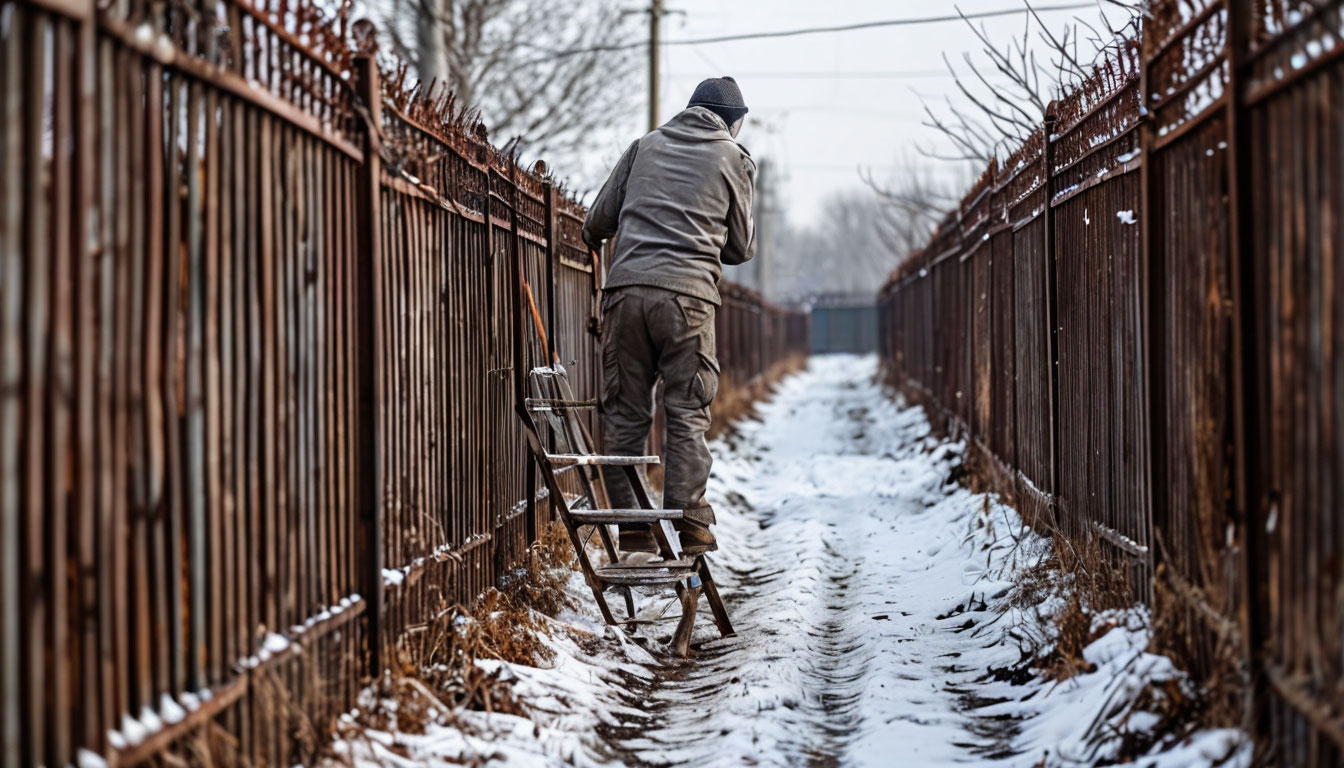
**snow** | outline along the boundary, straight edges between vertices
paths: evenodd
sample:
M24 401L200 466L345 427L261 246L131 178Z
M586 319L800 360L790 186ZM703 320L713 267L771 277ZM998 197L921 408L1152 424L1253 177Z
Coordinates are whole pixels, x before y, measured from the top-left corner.
M1122 210L1115 213L1120 222L1127 225L1133 225L1137 223L1137 219L1133 210Z
M181 722L186 716L186 710L167 693L163 693L160 698L160 702L159 711L161 720L167 724L175 724Z
M669 658L663 645L670 625L631 633L603 625L579 574L569 581L578 609L549 621L552 662L536 667L481 660L481 666L511 679L531 718L475 712L438 712L423 735L357 730L346 716L335 754L357 766L420 765L437 761L537 766L700 765L792 765L809 762L856 766L983 764L997 766L1076 766L1117 758L1121 733L1153 729L1158 717L1136 709L1140 690L1149 683L1186 684L1167 658L1150 652L1146 614L1140 608L1093 617L1100 636L1083 653L1095 669L1058 684L1035 675L1002 674L1020 668L1032 641L1050 643L1050 629L1041 620L1063 605L1058 595L1030 611L1009 602L1017 571L1037 563L1049 546L995 497L972 493L951 479L965 446L936 439L922 410L905 406L874 383L876 364L872 357L814 357L808 371L785 380L757 415L711 445L716 462L709 489L721 549L711 560L738 635L720 639L703 600L690 661ZM1250 746L1237 731L1203 731L1163 748L1141 762L1150 768L1250 764ZM657 615L669 598L655 592L638 600L641 615Z
M179 697L179 701L187 710L192 711L199 709L201 702L200 697L196 694L189 692L184 692Z

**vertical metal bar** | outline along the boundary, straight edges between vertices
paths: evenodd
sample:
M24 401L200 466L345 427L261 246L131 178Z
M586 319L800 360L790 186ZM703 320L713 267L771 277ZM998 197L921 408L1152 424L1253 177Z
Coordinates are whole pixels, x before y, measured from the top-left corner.
M377 412L382 393L378 372L382 361L382 340L377 330L379 319L382 315L380 251L380 200L381 170L377 134L381 124L381 91L377 64L372 53L361 53L354 60L356 90L367 112L365 152L358 179L358 220L356 264L358 360L357 365L359 406L357 479L360 515L359 550L361 559L360 592L367 604L364 614L366 641L365 674L374 677L381 673L381 651L383 616L381 459L379 453Z
M546 277L547 325L546 330L553 356L559 358L559 341L556 331L556 285L557 281L556 266L559 233L557 226L557 205L558 191L549 178L544 186L544 235L546 243L545 261ZM572 352L577 355L577 349ZM550 364L549 360L544 364Z
M98 667L99 613L96 544L98 540L95 429L95 381L97 265L105 245L101 238L96 181L98 157L95 147L97 37L92 3L88 3L78 24L75 45L75 115L76 133L74 149L76 215L74 225L75 290L74 309L76 354L75 387L76 398L75 431L76 435L74 505L77 516L75 536L78 577L76 583L78 649L77 689L82 691L77 738L80 745L102 753L107 729L100 719L100 695L106 682Z
M1042 126L1042 147L1041 152L1043 196L1042 224L1043 242L1043 264L1045 279L1045 295L1042 303L1046 328L1047 361L1049 385L1047 394L1050 423L1047 453L1050 470L1050 482L1049 489L1052 499L1058 499L1061 493L1061 459L1060 444L1061 412L1059 370L1059 295L1058 291L1055 246L1055 218L1052 203L1054 171L1054 142L1052 138L1057 121L1054 102L1047 109ZM1054 508L1051 513L1058 523L1060 511Z
M22 462L23 548L19 561L24 564L22 592L24 603L20 621L27 639L19 644L27 687L22 696L27 699L29 714L25 736L27 763L34 764L47 761L45 741L48 692L43 659L47 618L43 531L46 515L42 497L43 437L46 360L47 280L46 269L50 260L46 238L48 197L43 186L42 147L47 32L50 24L41 13L30 14L24 33L29 61L18 70L25 75L22 151L24 192L28 208L24 217L24 245L19 252L26 255L22 328L24 333L23 416L24 454Z
M186 169L187 175L187 295L184 369L186 389L185 417L186 453L185 482L187 559L188 615L187 638L176 647L185 658L175 663L186 667L175 675L171 694L202 687L200 661L205 649L205 611L210 609L205 593L205 569L209 566L205 551L206 533L204 375L203 371L206 275L204 233L205 226L201 184L203 172L213 174L215 169L201 156L202 100L200 84L192 83L188 88ZM175 551L181 550L175 537L168 544ZM174 569L172 578L181 571ZM169 290L177 290L175 283Z
M51 663L48 693L51 709L48 737L49 760L56 765L65 765L71 758L70 672L73 667L69 633L69 599L67 563L70 503L69 472L71 408L74 393L71 315L74 254L72 239L73 219L82 218L83 211L72 212L73 150L73 128L72 99L74 95L73 30L68 20L60 19L52 24L51 120L50 209L50 259L49 332L43 343L47 345L47 455L44 463L46 518L44 535L48 538L47 549L48 568L46 586L50 601L48 640Z
M1141 260L1143 273L1143 313L1147 331L1140 336L1145 341L1143 358L1146 370L1147 422L1149 461L1148 505L1153 517L1152 526L1161 531L1167 511L1167 448L1165 380L1166 374L1165 248L1163 242L1163 217L1160 169L1155 143L1157 126L1152 114L1141 117L1140 140L1142 161L1140 183ZM1153 40L1145 34L1140 57L1140 104L1151 103L1152 94ZM1153 570L1157 569L1162 559L1162 548L1154 547L1150 553Z
M524 303L523 294L524 266L522 262L522 251L518 226L518 207L524 191L515 181L513 188L513 203L509 209L510 239L510 277L511 297L509 302L501 302L500 308L507 307L511 315L512 375L514 408L501 408L502 413L509 414L524 403L525 398L527 366L524 359L523 332ZM497 525L495 529L496 578L503 573L506 566L503 528ZM532 489L524 487L525 498L530 499L533 495ZM597 501L593 497L592 504L596 507ZM510 441L510 445L516 445L516 441Z
M1242 549L1238 573L1241 583L1238 619L1242 627L1243 653L1251 678L1244 692L1243 730L1265 733L1267 709L1257 705L1264 700L1263 643L1267 627L1268 583L1258 564L1261 524L1265 503L1263 496L1263 473L1268 465L1261 432L1263 401L1261 397L1256 313L1257 257L1253 241L1250 183L1251 177L1251 125L1244 99L1244 80L1250 48L1250 12L1242 3L1228 2L1225 52L1229 74L1226 89L1226 118L1228 151L1227 178L1231 272L1233 385L1231 410L1234 448L1233 464L1235 517Z
M20 603L20 513L22 500L20 476L23 288L24 267L22 229L26 211L21 173L9 172L0 177L0 610L4 613L0 623L0 762L7 766L21 765L22 737L26 709L19 704L24 691L20 658L22 615ZM11 32L0 47L4 66L0 70L0 158L7 169L22 168L22 117L24 104L22 40L30 7L16 4L11 9Z

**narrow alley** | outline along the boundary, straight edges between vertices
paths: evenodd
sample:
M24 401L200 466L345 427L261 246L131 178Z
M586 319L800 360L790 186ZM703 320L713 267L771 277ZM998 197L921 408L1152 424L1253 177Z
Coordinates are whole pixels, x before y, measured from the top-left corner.
M507 674L533 718L469 713L474 729L432 728L423 736L373 733L362 743L340 742L340 749L375 764L417 765L435 758L462 760L475 756L540 765L762 765L931 766L961 764L1082 766L1113 758L1125 738L1141 737L1158 719L1137 709L1145 685L1178 680L1167 658L1145 653L1148 637L1142 614L1105 613L1097 622L1099 638L1083 654L1093 669L1056 684L1031 667L1033 659L1048 655L1050 614L1062 605L1067 586L1041 594L1038 606L1012 584L1044 555L1048 543L1024 528L1015 511L956 482L962 446L933 437L922 409L902 406L880 388L872 357L814 357L805 372L785 379L772 399L718 440L710 494L719 515L722 547L715 561L739 635L719 640L711 622L700 622L692 660L669 659L657 632L631 635L598 623L578 573L570 584L579 608L563 616L549 640L557 660L543 669L512 665ZM1247 765L1251 752L1235 732L1208 731L1143 763L1148 766ZM641 608L645 615L663 610L667 597L652 596Z

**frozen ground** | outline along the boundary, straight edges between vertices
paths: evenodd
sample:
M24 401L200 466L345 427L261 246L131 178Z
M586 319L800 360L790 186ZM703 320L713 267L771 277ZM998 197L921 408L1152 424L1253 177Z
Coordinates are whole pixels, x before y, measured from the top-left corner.
M718 513L721 549L712 562L739 635L719 640L703 602L694 659L679 662L663 653L658 631L643 639L601 626L580 578L571 582L580 609L554 623L555 662L544 669L515 666L505 670L532 711L531 719L466 712L421 736L375 732L337 744L360 764L422 765L444 759L518 765L568 765L1071 766L1096 764L1116 754L1120 734L1151 728L1154 717L1136 709L1136 694L1147 683L1175 675L1167 659L1146 653L1147 633L1139 611L1097 619L1115 625L1084 654L1097 669L1058 684L1038 678L1023 665L1022 639L1048 637L1035 612L1012 609L1007 602L1014 573L1043 552L1042 542L1010 510L949 480L962 446L935 440L921 411L892 402L875 383L873 358L814 357L807 371L785 381L752 419L712 446L717 461L709 493ZM1208 731L1163 747L1139 766L1249 765L1249 749L1234 731ZM398 758L382 745L395 742L412 758ZM643 610L658 611L665 602L649 596Z

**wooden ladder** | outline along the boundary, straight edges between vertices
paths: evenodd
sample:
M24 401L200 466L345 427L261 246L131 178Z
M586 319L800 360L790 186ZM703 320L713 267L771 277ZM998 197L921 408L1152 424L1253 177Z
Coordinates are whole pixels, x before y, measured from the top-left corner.
M528 373L528 394L517 407L533 458L539 467L547 487L551 508L566 528L582 570L604 620L610 625L632 625L659 622L635 618L634 588L674 588L682 610L672 641L676 655L687 657L698 603L702 592L710 606L720 634L725 638L735 633L711 574L706 555L684 556L672 521L683 518L683 511L655 508L638 467L660 463L658 456L609 456L594 454L590 432L577 413L597 408L597 401L575 399L564 368L555 362L552 366L535 368ZM648 525L659 550L654 560L643 561L621 552L609 527L622 524ZM610 509L603 480L604 468L625 473L634 489L639 509ZM605 596L608 591L623 594L627 618L619 621L610 609ZM606 562L596 566L588 555L587 544L595 533L599 537Z

